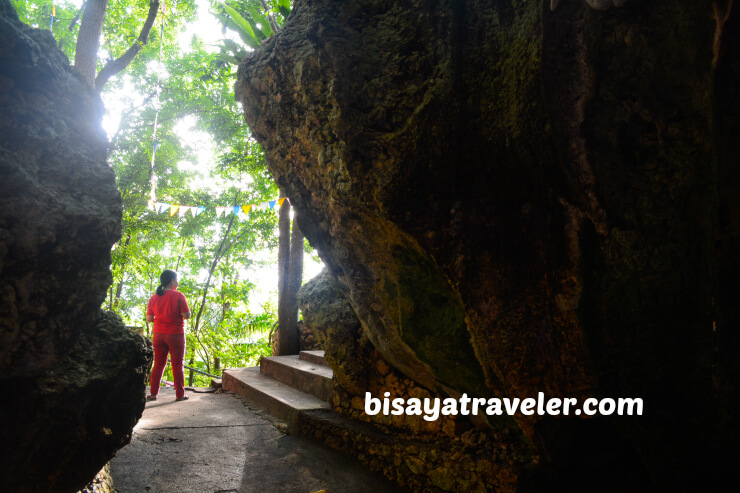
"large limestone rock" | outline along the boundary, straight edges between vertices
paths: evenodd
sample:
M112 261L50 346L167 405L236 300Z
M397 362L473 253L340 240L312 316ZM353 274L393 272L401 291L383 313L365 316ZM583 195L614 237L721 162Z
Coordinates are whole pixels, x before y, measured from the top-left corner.
M28 492L75 492L87 484L121 447L129 443L132 429L140 417L144 407L144 386L152 356L151 343L146 339L126 329L118 316L100 311L100 318L95 324L85 327L77 343L58 365L40 376L32 379L18 378L4 385L13 391L0 409L0 421L6 424L0 432L0 470L7 491Z
M107 139L100 124L104 109L99 96L76 76L63 53L57 49L50 32L30 29L19 22L12 6L5 0L0 3L2 15L0 34L0 271L0 348L0 370L4 376L32 376L50 368L74 345L82 327L93 323L111 280L110 267L110 247L120 236L121 203L112 168L106 163Z
M367 363L372 357L374 349L363 332L361 324L336 282L325 269L321 274L302 286L298 293L298 303L302 313L304 324L309 327L318 341L320 347L324 350L327 361L334 371L334 375L339 386L357 395L362 395L368 387L368 368Z
M111 246L120 238L121 202L112 170L106 162L107 140L100 124L103 112L101 98L79 78L48 32L24 27L8 0L0 0L0 380L5 395L0 400L0 473L3 491L76 491L86 484L127 440L144 407L144 385L151 349L143 338L128 331L119 318L98 311L110 281Z
M516 416L515 428L542 453L543 465L526 483L589 488L607 470L628 483L652 481L663 489L699 487L728 471L732 416L737 403L737 340L738 228L737 116L737 12L721 2L651 2L618 2L621 8L595 12L584 1L562 0L554 10L545 1L309 0L298 2L284 30L242 61L235 90L254 136L263 144L274 176L300 214L301 228L327 264L371 342L394 367L436 393L534 397L541 391L549 397L643 397L646 416L591 419ZM493 428L512 424L489 420Z

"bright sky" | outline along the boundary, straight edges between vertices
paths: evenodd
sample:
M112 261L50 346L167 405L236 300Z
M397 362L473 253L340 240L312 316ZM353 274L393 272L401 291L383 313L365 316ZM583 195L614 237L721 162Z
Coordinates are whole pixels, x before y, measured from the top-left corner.
M205 188L214 192L225 185L209 175L215 163L214 146L209 134L197 128L195 117L191 115L181 118L174 127L183 145L191 149L194 161L182 161L176 164L181 170L198 173L197 181ZM250 279L256 286L249 299L249 310L254 313L262 313L261 306L269 301L277 307L277 251L258 251L254 258L255 264L242 273L242 278ZM219 20L209 12L209 4L207 0L196 0L198 10L197 21L188 25L178 37L178 44L183 53L188 50L193 36L197 36L203 40L207 48L218 51L217 45L225 35L241 44L237 34L229 30L223 35ZM123 89L114 93L108 92L102 96L107 110L102 125L110 139L117 132L123 113L143 103L144 97L132 83L129 77L123 75ZM304 280L308 280L318 274L323 267L322 263L314 261L310 255L304 255ZM147 68L153 72L158 71L158 62L152 62ZM168 4L168 16L176 15L176 11ZM164 81L169 75L162 71L160 75ZM82 0L71 0L80 5ZM203 282L208 272L203 272ZM246 187L247 182L239 184Z

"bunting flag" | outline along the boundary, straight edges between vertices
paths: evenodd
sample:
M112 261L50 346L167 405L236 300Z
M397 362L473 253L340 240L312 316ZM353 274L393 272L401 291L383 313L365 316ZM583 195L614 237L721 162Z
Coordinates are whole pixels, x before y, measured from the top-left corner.
M148 203L148 208L158 214L162 214L168 211L171 218L177 214L181 218L186 217L189 212L192 217L197 217L208 209L204 206L191 206L165 203L156 201L156 190L157 180L155 164L156 153L159 147L157 135L160 106L160 96L162 88L161 80L162 66L162 58L166 10L166 1L162 0L160 5L162 12L156 87L154 107L155 113L152 136L152 148L150 165L151 169L150 176L150 195ZM254 204L229 207L215 207L216 217L219 218L230 214L247 216L251 210L274 210L275 205L282 206L286 198L282 197L276 200ZM56 11L52 0L52 6L51 27L53 27Z
M262 210L274 210L276 204L281 205L287 199L284 197L279 199L258 204L251 204L226 207L218 206L214 207L217 218L231 214L244 217L248 216L250 212ZM193 206L156 202L150 200L148 204L149 208L157 214L168 212L170 216L186 217L189 213L192 217L196 217L206 211L208 207L202 206Z

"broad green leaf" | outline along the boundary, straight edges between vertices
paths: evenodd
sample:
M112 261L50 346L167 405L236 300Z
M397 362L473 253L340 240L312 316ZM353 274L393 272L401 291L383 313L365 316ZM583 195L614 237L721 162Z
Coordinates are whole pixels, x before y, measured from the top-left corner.
M260 42L268 37L262 32L262 31L256 22L250 16L246 19L252 27Z
M255 22L260 24L261 30L266 37L272 36L274 33L269 22L268 18L262 13L253 5L249 3L248 10L250 16Z
M280 13L283 17L287 19L291 12L290 1L291 0L277 0L278 2L278 9Z
M222 4L234 23L241 31L247 35L247 37L243 36L241 37L247 44L253 48L257 48L259 45L259 39L252 28L252 26L245 20L243 16L232 7L224 3Z
M231 52L235 56L240 58L244 56L243 51L237 43L230 39L227 38L223 39L223 44L227 51Z

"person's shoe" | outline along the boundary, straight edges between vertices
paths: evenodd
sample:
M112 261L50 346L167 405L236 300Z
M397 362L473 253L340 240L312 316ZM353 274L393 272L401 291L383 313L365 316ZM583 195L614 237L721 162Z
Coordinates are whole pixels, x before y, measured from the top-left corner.
M190 398L186 395L183 396L175 399L177 400L175 401L180 401L187 400Z
M149 395L146 397L146 401L155 401L157 400L157 396L155 395Z

